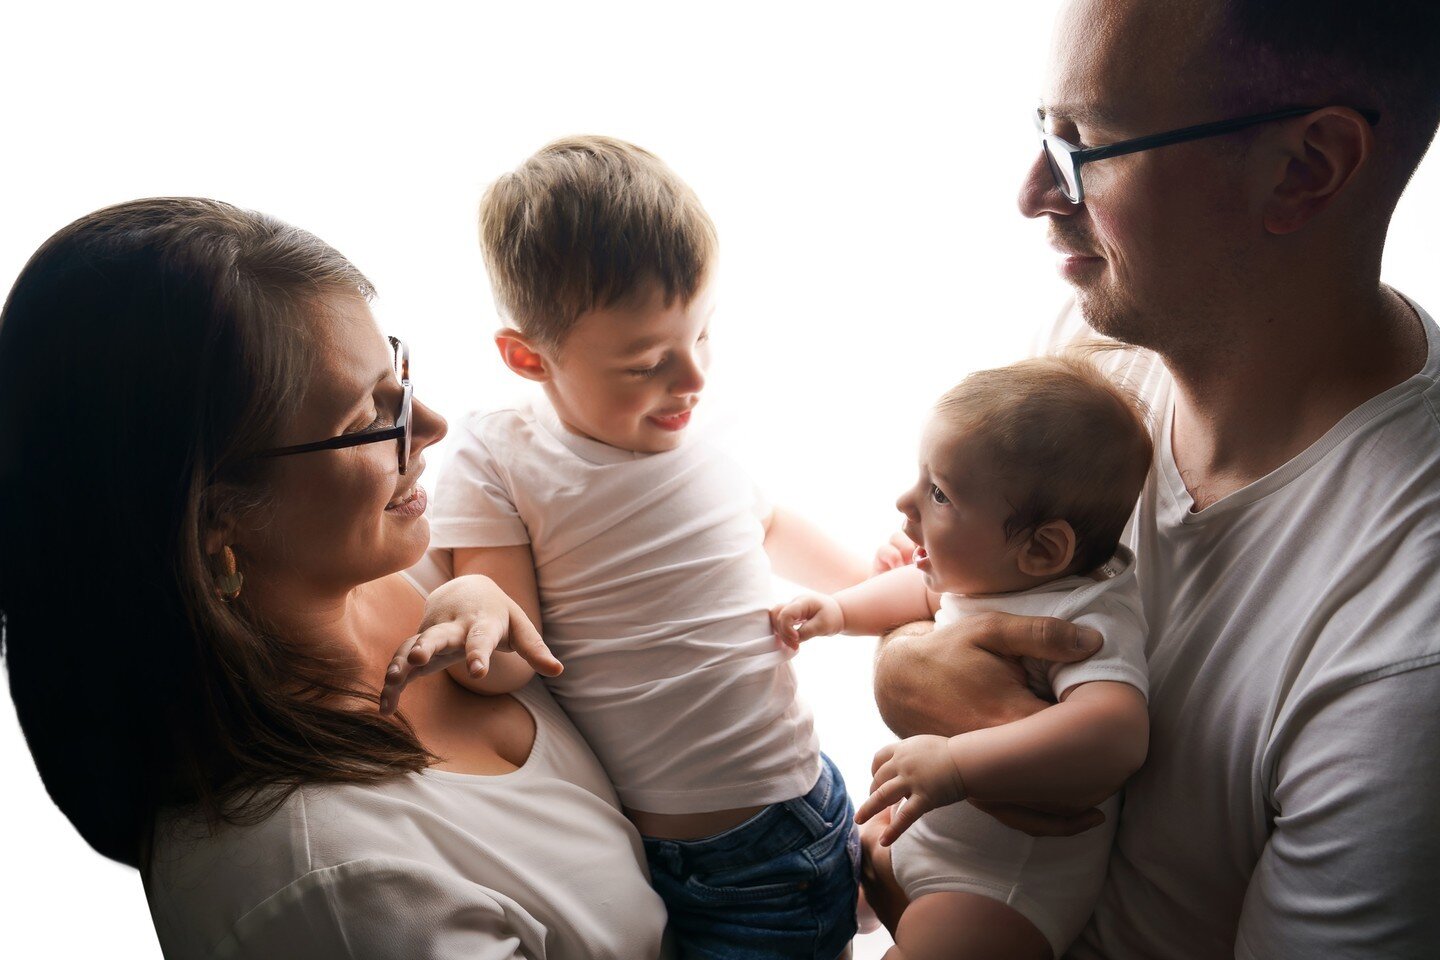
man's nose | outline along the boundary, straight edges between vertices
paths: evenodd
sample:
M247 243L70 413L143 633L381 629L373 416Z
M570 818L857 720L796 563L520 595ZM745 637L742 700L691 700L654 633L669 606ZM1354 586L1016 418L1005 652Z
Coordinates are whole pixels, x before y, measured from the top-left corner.
M1019 210L1026 218L1036 218L1046 214L1068 216L1074 213L1078 205L1072 204L1060 192L1045 156L1044 148L1036 150L1036 155L1022 183L1018 199Z

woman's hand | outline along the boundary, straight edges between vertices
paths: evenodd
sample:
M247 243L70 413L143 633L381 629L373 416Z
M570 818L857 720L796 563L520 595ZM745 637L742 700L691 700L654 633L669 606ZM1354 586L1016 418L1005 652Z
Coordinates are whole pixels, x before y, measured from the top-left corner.
M871 794L857 812L856 822L862 824L878 813L903 800L895 809L889 825L880 837L879 845L888 846L925 813L938 807L960 802L966 798L965 787L955 763L948 738L923 734L880 749L874 758Z
M516 652L540 674L555 677L564 667L552 654L522 609L486 576L472 575L453 579L430 594L419 633L401 644L387 669L380 699L381 714L394 713L403 689L411 679L440 671L464 658L471 676L479 680L488 672L491 655L497 650Z

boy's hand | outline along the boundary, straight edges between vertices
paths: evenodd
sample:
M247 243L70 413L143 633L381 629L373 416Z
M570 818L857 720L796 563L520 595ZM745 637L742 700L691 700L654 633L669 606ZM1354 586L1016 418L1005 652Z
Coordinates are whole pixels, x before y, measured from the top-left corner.
M877 550L872 565L872 576L911 564L917 545L902 532L897 531L891 535L888 541Z
M491 655L497 650L516 652L542 675L557 676L564 668L549 650L523 610L486 576L470 575L455 578L429 595L419 633L402 643L388 667L380 701L381 714L390 714L397 708L400 694L411 679L437 672L464 658L471 676L479 679L488 672Z
M953 757L949 738L921 734L880 749L871 765L875 775L871 785L871 794L857 811L856 821L861 824L898 801L905 800L895 809L891 822L880 838L880 845L888 846L925 813L936 808L965 800L966 791Z
M842 632L845 626L843 610L832 596L820 594L807 594L771 609L770 613L772 629L778 642L797 650L801 642L816 636L827 636Z

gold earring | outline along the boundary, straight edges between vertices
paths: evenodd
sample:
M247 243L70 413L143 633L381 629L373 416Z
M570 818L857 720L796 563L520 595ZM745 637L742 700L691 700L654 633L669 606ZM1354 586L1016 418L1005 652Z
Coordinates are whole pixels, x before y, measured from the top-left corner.
M244 579L243 574L238 571L234 551L227 545L222 548L221 557L222 572L215 576L215 591L218 598L227 603L233 601L240 595Z

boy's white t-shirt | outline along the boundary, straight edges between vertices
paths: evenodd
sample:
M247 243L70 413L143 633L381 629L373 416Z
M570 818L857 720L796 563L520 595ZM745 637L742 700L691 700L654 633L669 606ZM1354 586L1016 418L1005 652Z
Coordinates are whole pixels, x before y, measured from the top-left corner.
M1084 927L1103 885L1118 808L1117 796L1102 803L1105 824L1071 838L1036 838L1006 827L968 803L951 804L926 813L893 843L892 854L893 873L910 900L932 893L957 891L983 895L1007 904L1033 922L1059 957ZM1072 664L1025 661L1032 687L1043 698L1057 700L1077 684L1095 681L1125 682L1146 694L1145 629L1133 554L1122 546L1115 557L1093 575L1061 578L1025 592L983 597L944 594L934 622L939 627L976 614L999 611L1023 616L1061 618L1099 631L1105 641L1101 650L1087 660Z
M538 680L514 694L535 720L535 739L525 763L513 772L485 777L432 769L367 784L307 784L289 796L274 813L256 825L225 825L209 836L202 823L178 812L162 819L145 888L164 955L191 958L272 957L470 960L642 960L663 955L664 905L649 885L640 838L623 814L597 760Z
M766 507L746 473L714 446L693 435L672 451L641 455L582 437L565 428L548 402L538 398L529 404L466 418L452 460L436 486L431 540L435 548L470 548L528 544L533 552L545 640L566 668L546 683L604 764L625 806L655 813L690 813L772 803L803 795L819 776L819 751L810 710L798 700L791 651L775 642L768 617L772 573L763 546Z

